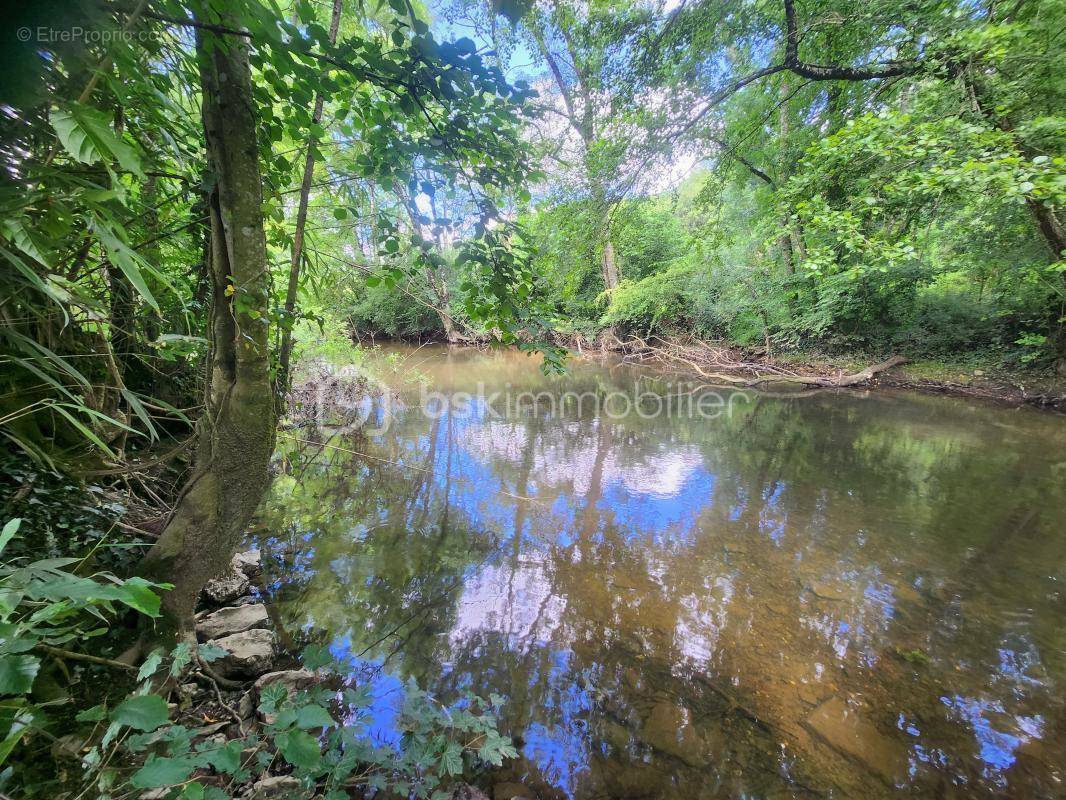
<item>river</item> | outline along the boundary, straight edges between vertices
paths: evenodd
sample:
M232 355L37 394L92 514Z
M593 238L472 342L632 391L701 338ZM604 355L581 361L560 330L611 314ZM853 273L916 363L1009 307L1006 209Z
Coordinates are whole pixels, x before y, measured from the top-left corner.
M292 629L323 631L332 651L375 685L378 734L387 739L399 682L411 677L446 700L465 690L506 698L501 729L516 739L521 754L496 779L521 782L544 798L1064 797L1066 782L1066 421L1053 415L909 393L847 391L770 395L701 386L682 376L621 364L574 360L565 376L544 376L534 359L519 353L428 346L389 348L375 373L393 388L358 431L323 415L323 425L283 430L279 472L257 536L268 557L269 590Z

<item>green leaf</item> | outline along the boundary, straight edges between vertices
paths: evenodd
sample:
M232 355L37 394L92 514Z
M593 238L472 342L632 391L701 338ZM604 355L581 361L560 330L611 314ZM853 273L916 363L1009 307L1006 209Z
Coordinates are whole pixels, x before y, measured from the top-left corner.
M171 654L172 660L170 671L171 676L175 677L181 673L185 666L191 662L192 654L192 647L190 643L186 642L180 642L174 649Z
M130 782L135 788L146 789L170 786L180 783L187 779L197 765L197 760L193 757L166 758L151 754L141 768L131 776Z
M111 262L118 266L143 299L158 312L160 310L158 303L147 286L142 273L146 267L151 272L151 267L117 235L115 231L97 220L92 223L91 227L105 249Z
M123 387L119 388L120 393L130 408L142 422L151 440L155 442L158 438L155 426L150 415L140 399L134 393Z
M3 550L18 530L22 522L21 518L13 518L6 523L0 531L0 552L4 551Z
M40 661L35 657L28 655L6 655L0 657L0 694L24 694L29 692L40 666Z
M290 730L280 733L275 737L275 741L282 755L287 761L295 766L310 770L317 768L321 760L321 752L319 744L315 738L301 730Z
M52 403L50 407L59 413L75 428L87 439L98 447L103 452L110 456L114 456L113 452L101 438L63 407L65 404Z
M111 715L113 722L143 731L153 731L168 721L168 710L167 705L163 698L157 695L141 695L127 698L115 708Z
M310 704L302 707L298 709L296 720L297 727L307 729L316 729L334 726L335 721L324 707L316 704Z
M229 742L223 747L205 753L207 760L217 771L235 775L241 769L241 756L244 745L244 740L234 740Z
M2 764L10 754L19 741L31 728L29 725L21 725L0 743L0 764Z
M84 710L78 713L75 718L77 722L94 722L103 720L106 716L106 705L100 704Z
M64 149L78 162L86 164L116 161L125 169L143 177L138 156L132 148L117 137L112 128L107 114L72 101L63 108L54 109L50 116L51 122Z
M199 645L197 649L197 654L199 658L208 663L218 660L227 656L230 652L219 646L211 643Z
M158 670L163 658L163 652L162 648L155 648L149 655L142 664L138 672L137 680L141 681L152 676Z
M447 775L457 775L462 773L463 769L462 753L463 749L457 742L449 742L443 752L440 759L441 770Z
M124 581L120 588L120 595L117 599L121 602L150 617L156 618L160 615L161 599L154 591L155 585L140 577L133 577Z
M263 714L272 714L276 712L278 705L286 700L288 696L288 691L284 686L277 684L265 686L260 693L260 702L258 708Z

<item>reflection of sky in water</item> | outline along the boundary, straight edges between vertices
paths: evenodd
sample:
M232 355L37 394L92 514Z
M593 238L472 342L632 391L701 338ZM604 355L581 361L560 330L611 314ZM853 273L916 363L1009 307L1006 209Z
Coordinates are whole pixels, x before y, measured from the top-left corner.
M557 651L553 656L548 682L550 689L545 705L558 722L550 728L536 721L526 729L524 755L535 762L545 777L568 794L572 794L575 781L586 768L589 760L588 747L587 715L592 706L588 692L574 682L569 662L571 654Z
M1044 722L1040 715L1028 716L1006 716L1002 702L982 698L955 696L941 698L942 703L971 725L979 746L979 754L984 764L983 775L987 778L997 778L997 774L1011 767L1015 761L1015 752L1018 747L1031 739L1042 735ZM1014 734L998 730L992 719L998 719L1002 725L1005 717L1016 725Z
M349 675L357 681L358 685L369 687L370 701L361 714L361 720L368 736L377 744L396 746L400 741L401 735L396 726L398 718L403 706L404 697L403 684L397 677L383 669L380 661L360 658L352 653L352 642L348 635L333 641L329 648L330 654L339 663L348 665Z
M616 524L625 529L627 538L645 538L655 541L675 535L684 540L691 532L698 516L705 508L712 497L715 484L715 477L699 467L690 467L685 477L679 479L673 494L650 493L632 494L621 481L606 480L607 486L597 505L610 511Z
M555 418L494 419L481 404L467 414L447 414L429 423L408 409L385 438L403 463L418 469L433 449L428 506L450 508L450 528L488 532L500 543L495 558L466 570L453 621L444 638L453 654L474 642L500 642L524 666L513 672L544 693L523 726L524 753L554 785L569 794L600 749L587 730L590 716L600 713L590 694L596 680L570 646L583 626L607 632L619 619L649 623L628 605L666 609L662 630L618 630L639 648L665 641L671 659L711 675L736 655L737 640L768 623L754 607L768 599L779 603L772 616L791 616L797 650L771 640L769 655L806 656L801 673L832 684L844 666L872 672L900 668L894 643L915 612L929 602L917 589L937 584L926 575L952 574L953 565L926 565L906 549L910 540L874 515L853 521L842 519L841 506L856 514L863 503L883 501L865 480L871 465L849 464L843 473L822 475L814 455L805 472L789 473L760 457L758 446L734 464L722 459L728 438L709 447L660 428L628 430L625 423ZM979 753L981 777L994 782L1016 762L1018 748L1048 728L1042 715L1008 713L1001 696L1029 697L1050 685L1040 655L1015 622L1009 638L996 637L992 649L932 652L946 671L961 667L968 683L932 678L939 685L940 716L965 724ZM373 663L354 658L349 638L336 640L333 653L353 663L353 671L373 673L372 729L384 742L396 735L392 722L402 697L400 682ZM907 745L913 770L956 768L950 737L923 717L921 724L901 714L897 734ZM929 634L949 635L971 621L951 596L939 607L937 623L951 615L952 624ZM616 593L602 606L564 581L602 582ZM824 432L835 448L848 446L849 428ZM982 670L990 681L986 699L970 678ZM904 642L904 649L935 649L929 638ZM310 547L294 566L297 575L309 570ZM747 656L736 673L719 676L739 686ZM951 523L934 519L913 521L916 529ZM365 520L352 520L352 537L366 533ZM615 620L580 618L593 608ZM885 517L897 521L906 515L894 508ZM918 565L905 575L898 565ZM351 573L338 563L337 575ZM444 673L455 667L448 656Z

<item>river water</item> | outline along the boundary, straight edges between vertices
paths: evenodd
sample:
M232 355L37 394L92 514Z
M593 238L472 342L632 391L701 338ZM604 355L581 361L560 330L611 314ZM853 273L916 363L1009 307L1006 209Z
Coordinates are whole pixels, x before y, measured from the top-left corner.
M391 692L410 676L445 700L467 690L506 698L501 728L517 740L521 754L496 779L520 782L543 798L1065 797L1066 778L1066 420L1051 415L907 393L823 392L768 396L696 385L684 377L633 366L575 360L564 377L548 377L524 354L428 346L380 353L374 372L394 389L357 432L324 413L321 426L284 430L278 476L259 537L268 557L270 591L293 629L324 631L334 653L372 675L378 690L380 735L387 738Z

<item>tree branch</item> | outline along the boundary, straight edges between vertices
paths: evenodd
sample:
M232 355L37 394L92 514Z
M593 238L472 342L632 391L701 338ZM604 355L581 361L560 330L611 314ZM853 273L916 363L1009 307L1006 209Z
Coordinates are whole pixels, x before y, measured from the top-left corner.
M815 81L832 80L857 81L873 80L915 73L920 65L918 61L889 61L881 64L861 67L849 67L833 65L820 65L803 62L799 57L799 47L800 37L797 30L794 0L783 0L786 32L784 67L795 74Z

